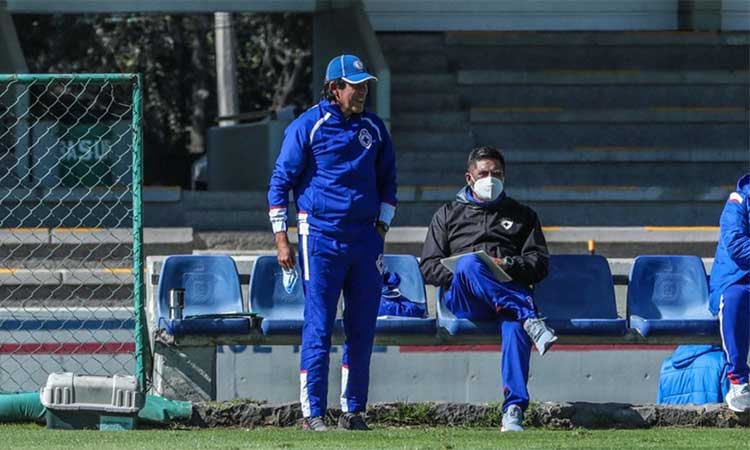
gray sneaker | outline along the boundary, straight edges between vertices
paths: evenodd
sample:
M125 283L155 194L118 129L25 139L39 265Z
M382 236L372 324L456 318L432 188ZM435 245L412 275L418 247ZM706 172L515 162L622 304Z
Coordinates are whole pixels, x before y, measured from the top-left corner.
M534 344L540 355L544 355L546 352L558 338L554 333L554 330L546 325L543 319L539 318L527 318L523 325L523 328Z
M306 417L302 419L302 429L308 431L323 432L329 430L325 423L322 417L317 416L315 417Z
M725 398L727 404L730 410L737 412L745 412L750 411L750 386L746 383L738 385L732 384Z
M506 410L503 415L502 420L501 432L523 432L522 422L523 424L523 411L519 406L514 404L509 406Z

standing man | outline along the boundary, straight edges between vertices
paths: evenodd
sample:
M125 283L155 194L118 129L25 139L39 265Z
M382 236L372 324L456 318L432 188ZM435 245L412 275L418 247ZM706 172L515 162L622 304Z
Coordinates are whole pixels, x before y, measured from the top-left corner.
M288 191L292 190L296 204L305 305L301 352L300 393L304 429L324 432L328 386L329 352L339 296L343 289L344 301L343 319L346 338L343 347L341 407L343 413L338 422L339 428L358 430L369 429L360 415L366 409L369 380L369 368L382 283L384 238L395 212L397 186L394 154L389 134L382 120L364 109L368 91L368 80L378 80L367 72L361 60L354 55L339 55L328 64L320 103L305 112L286 129L282 147L271 178L268 196L270 218L276 241L279 265L287 270L295 268L295 255L287 236Z
M732 411L741 412L750 411L750 398L748 358L750 343L750 235L748 199L750 192L750 174L746 174L738 181L736 191L730 194L720 218L720 236L710 277L710 309L713 314L718 315L722 342L728 364L727 373L730 383L730 388L725 399L728 406Z
M508 197L503 191L506 171L504 157L498 149L487 146L474 148L469 155L465 177L467 185L459 191L454 201L441 207L433 216L423 249L420 267L426 283L442 287L446 306L459 318L496 321L502 338L502 379L505 397L501 431L522 431L523 411L528 406L529 398L527 387L531 342L542 356L557 338L554 333L537 315L532 296L532 286L547 276L549 255L539 219L532 209ZM439 262L446 257L484 250L513 280L501 283L479 257L471 255L459 259L454 274Z

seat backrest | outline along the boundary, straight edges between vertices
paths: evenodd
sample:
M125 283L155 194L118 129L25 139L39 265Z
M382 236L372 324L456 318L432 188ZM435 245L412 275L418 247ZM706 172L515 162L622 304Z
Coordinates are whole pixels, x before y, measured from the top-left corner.
M418 260L412 255L396 255L384 254L385 271L398 273L400 280L399 289L402 295L411 301L423 305L427 312L426 292L422 275L419 266Z
M277 257L270 255L264 255L257 258L253 267L250 285L250 311L257 313L266 318L302 318L304 309L304 295L300 267L296 266L300 276L291 294L287 293L283 286L283 272L277 261ZM411 255L384 255L385 270L398 273L401 279L399 290L405 297L414 302L422 304L427 309L425 288L417 259Z
M169 303L169 290L177 288L181 288L185 290L183 317L218 314L243 313L243 304L239 276L235 262L230 256L222 255L175 255L166 257L163 263L160 274L157 292L158 298L158 313L160 318L168 318Z
M549 319L610 319L617 318L617 309L612 275L606 258L599 255L551 255L549 263L549 272L547 277L535 286L534 299L541 315Z
M627 297L628 315L635 315L649 319L709 319L713 318L708 308L709 294L706 272L702 261L698 256L646 255L635 258L630 274Z
M291 294L287 293L283 286L283 272L277 261L277 257L272 255L263 255L256 258L252 271L249 292L249 308L251 312L257 313L266 318L302 319L304 309L304 297L302 275L299 265L297 265L298 279Z

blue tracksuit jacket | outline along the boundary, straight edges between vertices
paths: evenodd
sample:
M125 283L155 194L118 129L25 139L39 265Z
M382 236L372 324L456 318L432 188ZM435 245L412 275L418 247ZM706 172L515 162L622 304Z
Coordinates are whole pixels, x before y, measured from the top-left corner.
M731 193L726 203L720 219L721 233L710 278L710 309L713 314L718 315L720 300L724 290L750 274L750 228L749 224L750 212L748 205L748 196L750 196L750 174L746 174L738 180L736 192Z
M271 221L275 232L286 230L288 192L292 189L298 212L307 213L310 234L321 234L345 241L351 241L378 219L390 225L397 201L395 158L389 134L383 122L375 115L368 112L352 115L347 121L338 106L323 100L291 123L286 130L281 150L271 178L268 194Z
M719 316L722 342L728 365L727 376L732 384L745 384L750 378L750 368L747 361L750 348L750 325L748 321L750 314L750 246L750 233L748 199L750 192L750 174L746 174L738 181L736 191L730 194L720 218L720 235L710 280L711 289L710 302L711 312Z

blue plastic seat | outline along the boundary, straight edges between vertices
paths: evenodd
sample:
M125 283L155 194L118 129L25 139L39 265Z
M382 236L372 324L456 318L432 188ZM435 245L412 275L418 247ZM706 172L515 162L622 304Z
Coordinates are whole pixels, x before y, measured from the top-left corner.
M624 335L627 329L626 320L618 317L612 276L607 259L599 255L551 255L548 276L535 286L534 299L540 316L545 318L545 322L559 334L612 335Z
M627 300L627 308L630 321L630 327L636 329L642 336L657 335L712 335L718 332L718 320L708 311L709 293L705 268L700 258L696 256L649 256L636 257L630 273Z
M301 270L297 265L297 271L300 276L291 294L287 293L283 286L283 270L278 264L276 256L264 255L257 258L253 266L250 283L249 304L249 310L262 316L261 329L265 335L288 335L301 334L304 315L304 296Z
M297 282L292 293L288 295L283 286L282 271L275 256L266 255L257 258L253 268L250 286L250 310L262 316L261 329L265 335L294 334L301 334L304 320L304 294L301 280ZM384 255L386 270L398 272L401 278L400 289L403 295L415 302L423 303L426 310L426 297L424 285L416 258L410 255ZM435 320L428 318L386 317L376 319L376 333L389 334L414 334L435 332ZM336 329L340 331L344 328L340 319L336 321Z
M401 294L408 299L423 306L427 316L429 316L425 287L417 259L411 255L393 255L385 254L384 259L386 271L398 273L401 280L399 287ZM407 317L386 316L377 318L376 327L376 334L436 334L436 323L435 319L427 317L423 318Z
M243 314L244 310L238 272L233 258L223 255L176 255L165 258L161 269L157 291L157 310L159 325L172 335L204 334L230 334L247 333L250 329L250 319L246 317L220 317ZM169 320L169 290L178 288L185 289L183 319Z

